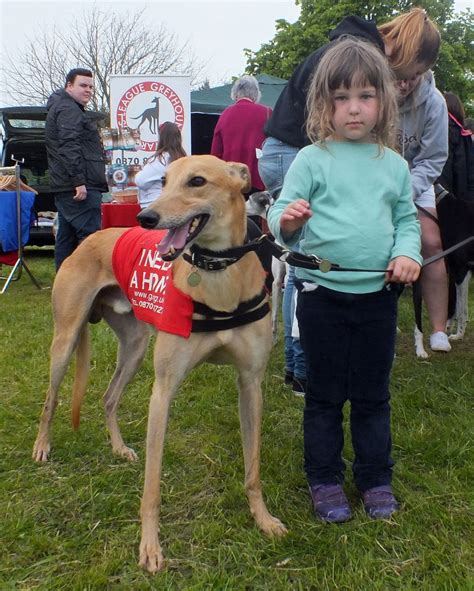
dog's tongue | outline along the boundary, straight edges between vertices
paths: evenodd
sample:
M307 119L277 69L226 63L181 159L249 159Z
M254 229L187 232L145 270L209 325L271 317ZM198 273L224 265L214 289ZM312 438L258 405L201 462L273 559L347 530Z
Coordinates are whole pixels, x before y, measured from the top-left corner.
M165 235L157 247L158 252L160 256L167 255L172 245L176 250L180 250L184 248L186 243L186 239L189 233L191 221L179 227L171 229Z

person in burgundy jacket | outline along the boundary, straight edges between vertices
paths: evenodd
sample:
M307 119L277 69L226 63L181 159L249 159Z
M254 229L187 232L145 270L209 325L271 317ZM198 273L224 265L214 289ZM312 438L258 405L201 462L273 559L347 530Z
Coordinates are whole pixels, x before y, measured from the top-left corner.
M232 88L231 97L236 103L228 107L221 113L214 132L211 150L211 154L227 161L240 162L248 165L251 175L252 187L249 193L264 190L264 185L259 175L258 170L256 150L260 150L265 137L263 129L266 122L270 117L272 110L268 107L258 104L261 95L258 82L254 76L244 75L235 82Z

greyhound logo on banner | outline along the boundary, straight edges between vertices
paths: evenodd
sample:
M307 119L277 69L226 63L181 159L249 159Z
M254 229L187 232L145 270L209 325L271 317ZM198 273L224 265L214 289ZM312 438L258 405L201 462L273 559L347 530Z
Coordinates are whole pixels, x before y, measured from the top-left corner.
M187 152L190 153L190 78L185 76L112 76L110 85L111 95L111 110L112 126L121 129L137 129L140 135L140 149L135 153L128 152L126 157L118 152L114 155L113 161L117 164L144 164L156 151L159 139L159 128L162 123L170 121L176 124L181 131L183 138L183 144Z

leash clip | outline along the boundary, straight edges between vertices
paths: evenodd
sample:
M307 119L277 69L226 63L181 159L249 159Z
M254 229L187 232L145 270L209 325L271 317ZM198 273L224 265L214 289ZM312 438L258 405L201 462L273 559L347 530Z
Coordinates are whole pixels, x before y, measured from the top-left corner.
M309 255L311 259L314 263L319 265L322 261L324 259L322 259L317 255L312 254L310 255Z

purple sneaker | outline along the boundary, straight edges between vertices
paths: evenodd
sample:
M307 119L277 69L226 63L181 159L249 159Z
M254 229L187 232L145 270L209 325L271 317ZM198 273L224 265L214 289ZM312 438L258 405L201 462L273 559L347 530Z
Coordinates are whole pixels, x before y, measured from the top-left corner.
M388 519L399 509L399 505L394 496L390 485L385 485L371 488L362 493L362 496L365 510L368 516L373 519Z
M348 521L352 516L348 501L341 485L337 484L331 484L327 485L324 484L320 485L314 485L309 487L315 513L322 520L329 523L336 523Z

